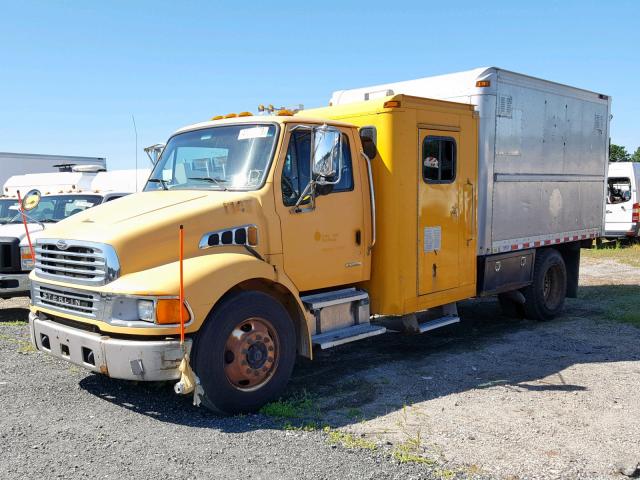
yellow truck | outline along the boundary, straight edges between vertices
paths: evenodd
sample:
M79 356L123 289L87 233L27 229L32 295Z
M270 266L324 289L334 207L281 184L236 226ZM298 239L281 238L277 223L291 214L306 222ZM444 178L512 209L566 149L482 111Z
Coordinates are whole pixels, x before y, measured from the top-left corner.
M578 281L572 277L578 243L477 255L478 185L479 117L473 105L395 94L374 99L300 112L281 110L272 115L230 114L180 129L168 140L143 192L85 211L53 227L35 245L36 267L32 273L31 336L37 349L109 377L144 381L177 380L184 347L199 385L195 395L210 409L227 414L255 410L283 393L298 354L312 359L314 348L328 348L394 330L421 333L459 321L455 302L478 295L501 294L504 305L538 319L549 319L561 310L565 295ZM178 231L184 227L184 304L180 304ZM186 340L182 348L179 341L180 310L185 320Z

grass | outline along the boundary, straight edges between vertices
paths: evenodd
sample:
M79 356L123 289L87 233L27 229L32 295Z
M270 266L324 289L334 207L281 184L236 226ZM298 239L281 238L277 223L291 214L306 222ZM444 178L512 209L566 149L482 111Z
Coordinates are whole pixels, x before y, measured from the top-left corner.
M640 327L640 310L638 307L638 299L640 299L640 285L605 285L594 287L583 287L585 291L584 298L595 305L601 310L604 317L609 320L626 323Z
M25 354L35 352L36 348L32 345L30 341L24 340L11 335L0 334L0 340L4 340L17 345L18 347L18 353Z
M640 267L640 244L624 245L619 242L612 243L601 248L582 250L582 255L584 258L601 259L609 259L617 261L621 263L635 267Z
M27 325L28 322L26 321L0 321L0 326L23 326Z
M311 413L315 406L313 399L304 391L303 393L285 400L281 399L267 404L260 409L260 413L274 418L291 419L300 418Z
M405 442L394 447L392 454L393 458L400 463L419 463L423 464L434 465L435 461L420 455L419 452L421 448L419 437L405 441Z
M319 428L316 422L311 422L300 425L295 425L290 422L286 422L283 426L283 429L289 431L296 431L309 432L318 430Z
M342 432L338 430L333 430L329 427L325 427L323 430L327 435L327 442L334 445L340 445L348 449L363 449L373 451L377 449L377 445L373 442L361 437L357 437L351 434Z

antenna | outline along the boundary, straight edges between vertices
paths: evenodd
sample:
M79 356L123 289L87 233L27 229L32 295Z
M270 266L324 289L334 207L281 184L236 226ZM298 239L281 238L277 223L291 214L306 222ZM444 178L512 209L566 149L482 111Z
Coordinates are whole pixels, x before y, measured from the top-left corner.
M136 193L138 190L138 136L136 124L134 115L132 114L132 118L135 135L135 170L134 174L135 178L135 187Z

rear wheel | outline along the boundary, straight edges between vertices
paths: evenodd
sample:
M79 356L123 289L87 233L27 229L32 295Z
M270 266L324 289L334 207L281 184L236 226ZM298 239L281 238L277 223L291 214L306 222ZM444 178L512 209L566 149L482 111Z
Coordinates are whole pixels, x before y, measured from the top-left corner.
M524 310L527 318L540 321L550 320L560 314L563 308L567 289L567 275L565 263L560 253L553 248L536 252L536 259L534 269L533 282L522 291L525 297Z
M281 395L290 377L295 360L295 330L290 316L281 304L268 295L261 292L242 292L225 301L220 307L214 310L198 335L195 342L192 364L204 390L203 404L218 413L231 414L255 411L265 404Z

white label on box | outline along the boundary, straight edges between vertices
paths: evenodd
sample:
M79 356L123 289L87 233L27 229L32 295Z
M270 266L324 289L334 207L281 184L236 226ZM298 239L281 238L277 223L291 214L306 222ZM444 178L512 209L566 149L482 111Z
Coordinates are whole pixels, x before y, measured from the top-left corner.
M261 126L259 127L246 128L241 130L238 135L238 140L250 139L257 138L263 138L267 136L269 128L268 126Z
M440 225L435 227L424 227L424 252L430 252L437 251L441 250L441 229Z

